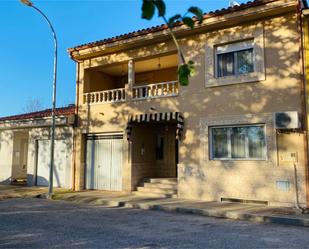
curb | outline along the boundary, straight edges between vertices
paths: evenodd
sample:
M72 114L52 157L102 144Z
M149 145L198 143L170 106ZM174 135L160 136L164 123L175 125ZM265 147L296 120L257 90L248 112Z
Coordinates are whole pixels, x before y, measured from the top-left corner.
M208 217L223 218L238 220L243 220L253 222L269 223L285 225L299 226L308 227L309 225L309 219L295 218L277 216L267 215L261 215L246 213L239 213L230 211L226 212L216 211L210 211L199 209L191 208L175 207L171 207L155 204L157 205L139 204L135 204L131 205L125 204L125 207L132 208L155 210L170 212L174 212L186 214L191 214L204 216Z
M309 219L293 217L286 217L271 215L264 215L247 213L241 212L242 213L230 211L225 212L219 211L212 211L194 208L190 208L173 206L162 205L158 204L136 203L128 201L107 200L101 199L97 199L90 202L87 202L87 198L83 200L86 202L81 201L58 198L56 200L68 201L72 201L82 203L101 205L112 207L121 207L137 209L162 211L169 212L198 215L207 217L222 218L238 220L251 221L249 222L268 223L286 225L296 226L309 227Z

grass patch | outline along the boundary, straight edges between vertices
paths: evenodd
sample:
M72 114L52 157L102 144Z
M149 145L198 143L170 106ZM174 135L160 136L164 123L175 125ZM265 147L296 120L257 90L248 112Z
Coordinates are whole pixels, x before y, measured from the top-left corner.
M53 194L52 199L57 200L63 199L62 198L62 196L66 194L75 193L76 191L65 189L59 189L55 190Z
M77 192L69 189L54 189L54 193L61 194L72 193Z

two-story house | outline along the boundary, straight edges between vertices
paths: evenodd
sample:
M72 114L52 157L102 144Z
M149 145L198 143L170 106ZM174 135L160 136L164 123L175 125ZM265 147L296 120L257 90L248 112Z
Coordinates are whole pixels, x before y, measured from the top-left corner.
M78 125L75 131L76 142L75 153L75 189L98 189L114 191L135 191L155 196L176 196L184 198L213 201L251 201L273 205L294 205L297 193L300 205L307 205L308 160L306 103L303 48L304 18L301 11L308 6L304 0L257 0L252 2L205 14L202 24L191 30L181 23L177 24L174 30L184 52L186 58L194 61L197 73L191 78L189 86L181 86L178 82L177 69L179 65L179 55L165 25L158 26L74 47L68 50L71 57L77 64L77 104Z

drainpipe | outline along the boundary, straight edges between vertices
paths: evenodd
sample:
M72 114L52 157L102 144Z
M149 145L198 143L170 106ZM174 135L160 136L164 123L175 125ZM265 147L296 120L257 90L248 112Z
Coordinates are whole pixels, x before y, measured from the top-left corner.
M297 18L299 38L299 45L300 43L299 49L301 72L300 78L301 82L301 112L303 116L304 134L304 151L305 175L306 197L306 201L307 205L305 206L309 207L309 183L308 162L308 152L309 154L308 145L308 116L307 107L308 109L307 102L307 93L305 67L306 67L305 60L304 56L305 58L306 53L304 53L304 40L305 38L303 33L303 29L302 10L299 1L297 8ZM299 204L297 204L298 208L302 210L302 212L305 212L303 208L299 207ZM306 35L308 31L309 30L305 30Z

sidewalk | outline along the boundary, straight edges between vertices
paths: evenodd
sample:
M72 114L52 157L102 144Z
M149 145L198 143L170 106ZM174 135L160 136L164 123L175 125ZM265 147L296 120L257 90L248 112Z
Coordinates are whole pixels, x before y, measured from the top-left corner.
M80 191L82 192L66 193L59 193L54 196L54 200L74 201L74 202L108 206L115 207L121 207L145 209L194 214L212 217L244 220L256 222L273 223L298 226L309 226L309 214L301 214L301 212L295 208L270 207L264 206L233 203L208 202L187 200L175 198L158 198L135 196L131 194L125 193L101 191Z
M31 187L20 185L0 185L0 201L5 199L14 198L31 198L38 197L38 196L46 194L48 190L47 187L35 187L37 186ZM55 193L61 193L68 192L68 190L59 188L54 188Z

